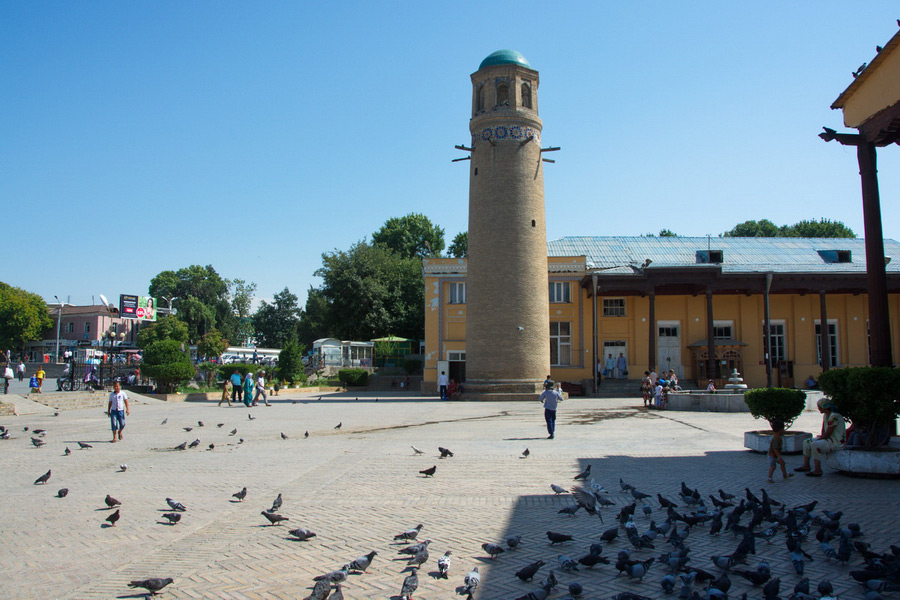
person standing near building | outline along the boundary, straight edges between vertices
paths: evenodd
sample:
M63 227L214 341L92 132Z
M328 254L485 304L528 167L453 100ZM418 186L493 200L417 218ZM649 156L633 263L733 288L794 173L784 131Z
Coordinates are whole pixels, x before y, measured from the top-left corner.
M555 439L555 430L556 416L558 405L563 399L559 391L555 389L556 385L551 379L544 382L544 390L540 396L540 400L544 408L544 415L548 433L549 433L548 439Z
M20 359L17 366L17 378L21 383L24 379L26 368L24 362Z
M627 359L621 351L616 361L617 377L618 379L622 379L627 377L628 373Z
M37 379L37 393L42 393L42 387L43 381L46 376L46 374L42 366L38 366L38 369L35 375Z
M596 376L597 386L600 386L602 384L603 368L603 360L598 358L596 366Z
M271 406L268 402L267 398L266 387L265 370L260 370L258 378L256 384L256 393L253 402L253 406L257 406L259 399L261 396L266 406Z
M113 390L109 396L107 415L110 419L112 434L111 444L118 440L122 440L125 423L125 416L130 414L129 404L127 394L121 390L120 383L115 380Z
M239 371L235 370L233 374L229 377L232 385L232 393L231 400L237 402L241 402L243 397L242 378Z
M616 367L616 361L610 352L606 361L605 365L604 376L609 378L614 376L614 372Z
M440 398L442 400L447 400L447 393L449 382L448 378L445 371L442 371L437 380L438 388L439 386Z

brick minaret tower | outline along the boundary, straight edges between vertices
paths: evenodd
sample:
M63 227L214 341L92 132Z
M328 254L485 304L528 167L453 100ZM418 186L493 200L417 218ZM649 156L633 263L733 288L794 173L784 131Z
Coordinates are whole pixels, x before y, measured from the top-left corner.
M471 131L472 138L470 181L468 240L465 395L467 399L522 399L540 391L542 382L549 371L549 311L548 272L541 139L542 122L538 115L538 74L520 53L510 50L501 50L488 56L471 77L473 88Z

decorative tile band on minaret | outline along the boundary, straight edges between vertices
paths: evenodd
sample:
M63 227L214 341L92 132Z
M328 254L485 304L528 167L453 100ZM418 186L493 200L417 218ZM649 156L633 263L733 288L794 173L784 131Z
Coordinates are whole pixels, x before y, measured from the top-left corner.
M468 245L465 398L470 399L497 399L528 398L540 391L542 382L550 371L548 274L541 139L542 122L538 115L538 74L518 52L503 50L488 56L471 78L473 86L472 107Z

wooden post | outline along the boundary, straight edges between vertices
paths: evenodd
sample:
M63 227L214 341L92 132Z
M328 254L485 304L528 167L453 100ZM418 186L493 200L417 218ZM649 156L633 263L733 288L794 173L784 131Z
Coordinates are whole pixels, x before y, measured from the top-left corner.
M820 349L823 372L831 369L830 342L829 329L828 327L826 305L826 291L820 290Z
M649 294L649 311L648 318L649 324L648 347L648 370L652 372L654 371L658 372L655 367L657 358L656 355L656 337L657 333L655 313L655 294L652 290Z
M708 355L707 362L707 371L708 379L716 379L717 369L715 350L714 330L713 309L713 296L711 290L707 290L706 294L707 322L707 351Z

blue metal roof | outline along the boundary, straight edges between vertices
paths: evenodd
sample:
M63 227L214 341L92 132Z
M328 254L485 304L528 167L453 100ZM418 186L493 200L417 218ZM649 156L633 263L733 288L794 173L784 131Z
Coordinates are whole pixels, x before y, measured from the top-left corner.
M650 267L709 267L698 263L697 251L722 251L723 260L719 265L724 273L862 273L866 272L865 241L859 238L784 238L686 237L570 236L548 242L548 256L586 256L589 268L602 269L609 273L632 273L648 259L653 262ZM887 272L900 272L900 242L885 239L885 256L897 259L887 264ZM832 262L837 253L833 251L850 251L850 262Z

